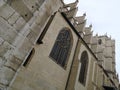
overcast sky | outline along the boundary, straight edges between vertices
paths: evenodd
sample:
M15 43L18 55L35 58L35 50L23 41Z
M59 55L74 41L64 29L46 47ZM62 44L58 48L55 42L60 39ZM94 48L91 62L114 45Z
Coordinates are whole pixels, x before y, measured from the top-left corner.
M120 60L119 56L120 52L120 9L119 11L120 7L120 0L79 0L78 8L78 12L77 15L79 16L83 14L84 13L86 13L87 25L92 24L93 28L92 29L94 32L94 34L97 33L100 35L104 35L106 32L109 37L111 34L112 39L115 39L116 43L116 65L117 73L119 73L119 79L120 77ZM74 0L64 0L65 3L72 2L76 1Z

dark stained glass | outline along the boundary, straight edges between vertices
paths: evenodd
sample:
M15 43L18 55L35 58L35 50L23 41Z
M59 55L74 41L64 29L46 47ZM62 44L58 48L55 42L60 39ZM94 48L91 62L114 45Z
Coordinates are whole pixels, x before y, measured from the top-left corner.
M71 32L68 30L64 29L59 32L61 33L59 33L54 45L50 54L50 57L52 57L56 63L63 67L65 66L67 59L70 49L71 45Z
M81 64L80 75L79 73L79 78L80 84L81 82L84 86L86 82L86 77L88 66L88 55L86 51L83 51L81 55L81 59L80 60Z

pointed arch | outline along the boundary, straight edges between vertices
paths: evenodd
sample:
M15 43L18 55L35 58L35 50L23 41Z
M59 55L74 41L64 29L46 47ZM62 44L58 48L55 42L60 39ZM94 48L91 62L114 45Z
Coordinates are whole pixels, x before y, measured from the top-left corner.
M63 28L59 33L53 47L51 53L50 52L50 57L58 64L63 67L65 67L67 63L67 58L68 60L69 55L72 45L72 36L71 31L67 28Z
M80 58L81 66L79 77L79 82L83 84L84 86L86 84L86 80L88 67L88 55L87 51L83 51L81 55L81 60Z

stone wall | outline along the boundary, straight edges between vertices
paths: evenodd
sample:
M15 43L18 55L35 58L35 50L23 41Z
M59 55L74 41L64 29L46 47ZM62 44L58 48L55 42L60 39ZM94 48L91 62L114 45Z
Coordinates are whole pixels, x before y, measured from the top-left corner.
M62 17L60 13L57 13L54 18L49 27L43 39L43 44L38 45L37 43L33 48L35 49L35 52L32 59L27 67L23 67L22 65L21 69L16 76L16 78L11 87L10 86L10 90L19 90L20 87L21 89L22 90L56 90L65 90L66 85L68 77L68 76L70 69L71 63L73 59L74 53L76 46L77 40L78 38L71 28L66 22L63 17ZM72 44L71 52L69 58L67 62L67 64L66 68L61 67L61 66L54 61L49 55L57 37L61 29L63 29L63 27L68 27L72 34L72 40L73 46Z
M0 87L2 90L10 86L14 80L14 77L17 73L21 65L25 60L26 57L32 48L36 41L40 35L44 27L51 15L59 9L62 5L61 1L57 0L53 0L51 3L51 0L44 0L46 1L36 0L0 0L0 74Z

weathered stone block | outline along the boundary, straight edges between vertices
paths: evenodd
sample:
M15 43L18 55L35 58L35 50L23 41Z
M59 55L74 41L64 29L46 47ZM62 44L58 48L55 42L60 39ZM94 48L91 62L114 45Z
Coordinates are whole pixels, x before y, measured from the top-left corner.
M2 37L0 37L0 45L2 45L4 41Z
M33 44L35 42L37 37L38 37L38 34L37 34L32 31L30 31L30 32L27 36L27 37Z
M43 13L39 13L39 14L36 18L35 23L39 25L44 25L49 16L46 11L47 10L42 9L44 10L39 11Z
M26 38L21 34L19 32L18 36L17 36L12 44L14 46L17 48L17 47L21 47L20 46L24 40Z
M17 78L14 80L18 82L19 83L14 83L13 81L13 85L15 86L11 87L11 89L9 90L18 90L19 89L23 90L23 88L22 88L23 87L26 87L24 82L25 80L18 75L17 74ZM22 85L23 86L21 87L21 83L22 81ZM26 88L26 90L27 90L27 89Z
M26 37L23 41L22 43L21 41L21 45L15 50L14 55L18 58L22 60L24 60L26 56L31 49L33 45L33 43L31 43Z
M38 16L40 12L39 12L37 9L34 13L33 17L29 20L28 24L31 26L34 22L35 21L37 16Z
M16 11L8 20L8 22L12 25L15 23L20 16Z
M98 60L103 60L104 58L103 53L98 53L97 56Z
M30 27L33 32L39 35L40 31L41 33L41 29L42 27L41 26L36 24L37 23L33 23Z
M84 22L83 24L79 24L76 26L75 27L78 32L83 32L85 24Z
M91 47L92 50L95 54L97 51L97 45L96 44L92 44Z
M0 90L6 90L5 86L0 84Z
M14 47L11 47L11 48L7 50L3 57L6 61L10 59L14 51Z
M0 0L0 7L2 7L5 3L3 0Z
M1 58L0 59L0 68L3 67L3 66L5 62L6 61Z
M8 23L4 18L0 17L0 28L5 29L5 30L8 29L12 29L12 26L9 24Z
M12 47L8 42L4 42L3 45L0 46L0 57L3 57L6 52L12 48Z
M90 33L89 35L85 35L84 38L84 39L86 42L86 43L90 44L91 42L92 35Z
M5 67L1 68L0 73L0 83L4 84L5 85L9 85L9 84L11 81L15 73L11 68L3 66Z
M5 4L1 7L0 8L0 16L6 19L6 20L16 11L9 6L10 5Z
M0 16L0 37L2 37L2 38L10 43L12 43L14 39L17 35L17 33L13 27L9 25L7 21L6 21L2 18Z
M0 30L0 35L3 39L11 44L12 44L14 40L17 35L17 33L15 31L6 29L7 30L1 29Z
M106 46L112 46L112 44L111 40L106 40Z
M32 13L31 12L24 3L23 0L13 0L10 5L11 5L12 8L16 10L15 11L19 13L25 20L25 21L29 21L32 16Z
M22 62L22 60L18 60L20 59L14 56L10 56L12 57L10 58L9 59L5 64L5 66L11 67L13 70L17 71L17 70L20 66Z
M31 12L33 12L37 9L38 9L39 6L37 5L38 1L39 0L24 0L24 2Z
M103 52L104 50L104 46L100 45L98 45L97 48L97 52Z
M26 21L21 17L15 22L17 23L13 24L13 26L16 30L16 31L20 32L23 27L26 23Z
M30 27L28 23L26 23L26 25L21 29L20 34L24 36L25 37L29 34L30 30Z
M105 50L105 56L108 57L112 57L112 47L106 47Z
M92 38L91 41L92 39L92 44L96 44L97 46L98 41L98 37L94 36L96 37L92 37Z

